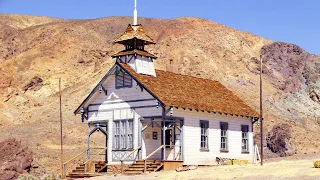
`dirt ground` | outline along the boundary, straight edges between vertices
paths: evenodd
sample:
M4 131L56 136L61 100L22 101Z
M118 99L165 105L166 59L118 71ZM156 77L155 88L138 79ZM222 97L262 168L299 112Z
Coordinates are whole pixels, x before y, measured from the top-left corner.
M257 164L253 164L242 166L234 165L236 166L226 166L204 167L200 167L197 169L184 172L169 171L163 172L159 172L150 174L134 176L124 176L108 177L104 176L91 178L86 180L102 180L106 179L117 180L137 180L146 179L150 180L163 179L171 179L178 180L182 179L195 180L205 179L209 180L231 179L244 180L273 180L277 179L284 180L320 180L320 169L313 168L313 160L320 159L320 154L315 157L304 159L289 159L278 161L269 162L265 162L263 166Z

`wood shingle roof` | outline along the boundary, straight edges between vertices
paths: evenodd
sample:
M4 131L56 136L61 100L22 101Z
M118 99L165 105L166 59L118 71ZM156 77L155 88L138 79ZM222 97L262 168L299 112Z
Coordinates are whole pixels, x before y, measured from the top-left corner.
M161 101L167 106L179 107L182 108L222 113L247 116L252 117L259 117L259 113L258 113L245 103L236 95L225 87L220 82L207 79L199 78L185 75L177 74L165 71L160 70L156 70L157 77L150 76L138 74L126 64L122 63L119 63L120 66L132 76L136 79L152 92Z
M124 33L118 38L113 42L116 43L124 44L126 40L134 39L135 38L145 41L145 44L155 44L154 42L144 31L141 24L139 25L130 25L129 23L129 25Z

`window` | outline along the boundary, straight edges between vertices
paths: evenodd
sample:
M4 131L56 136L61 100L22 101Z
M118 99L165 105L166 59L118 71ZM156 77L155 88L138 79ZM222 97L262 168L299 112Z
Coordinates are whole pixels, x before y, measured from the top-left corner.
M249 152L249 148L247 147L249 147L248 134L249 130L249 126L247 125L243 125L241 126L242 136L242 152Z
M115 81L116 85L116 89L128 87L132 87L132 79L130 75L120 70L115 76L116 76L116 81L115 79L116 83Z
M114 122L114 148L116 149L120 149L120 121L116 122Z
M114 121L114 149L133 149L133 120L122 120L120 121Z
M133 120L129 120L128 122L127 120L128 124L127 136L128 140L128 147L126 148L131 149L133 149Z
M221 136L221 147L220 145L221 151L227 151L228 149L228 140L227 133L228 127L228 123L224 122L220 122Z
M209 149L208 144L208 136L209 122L207 121L200 120L201 135L200 144L200 149L203 150L207 150Z

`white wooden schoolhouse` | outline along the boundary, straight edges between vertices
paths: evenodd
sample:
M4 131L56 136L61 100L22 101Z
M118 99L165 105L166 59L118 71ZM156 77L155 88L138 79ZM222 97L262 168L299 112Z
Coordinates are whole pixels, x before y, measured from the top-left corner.
M167 67L167 71L155 69L154 62L158 58L147 51L145 47L156 43L144 32L142 25L137 23L137 17L135 12L134 23L128 26L124 33L113 42L124 45L124 50L112 56L115 60L115 64L111 68L76 110L74 114L81 114L82 120L87 122L89 127L88 140L88 150L90 146L90 136L99 130L106 135L106 148L105 160L108 165L133 164L145 159L151 170L152 165L149 161L157 162L163 166L168 162L179 165L215 165L217 157L253 161L253 122L258 119L259 114L245 103L236 95L217 81L179 74L177 65L171 60Z

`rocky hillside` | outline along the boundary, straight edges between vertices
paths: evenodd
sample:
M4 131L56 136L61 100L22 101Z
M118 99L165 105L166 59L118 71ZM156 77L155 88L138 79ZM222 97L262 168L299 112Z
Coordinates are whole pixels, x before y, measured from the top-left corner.
M58 78L62 79L64 134L65 147L67 156L78 152L86 147L87 125L81 123L80 117L72 115L74 110L108 70L114 62L110 55L122 50L121 46L113 44L112 41L123 32L132 19L128 17L114 17L90 20L67 20L17 15L0 15L0 110L1 114L0 121L1 140L11 137L19 138L34 152L35 162L46 171L56 171L59 167L59 123ZM264 76L263 93L266 130L271 130L274 125L281 123L289 124L291 131L291 135L299 153L312 153L320 149L320 84L320 57L316 55L311 55L296 45L283 43L276 43L255 35L227 27L217 23L201 19L185 17L185 18L163 20L157 19L138 19L146 31L158 44L147 47L148 51L160 57L156 60L156 68L164 69L170 58L180 65L179 69L180 73L217 80L233 91L255 109L259 110L259 57L261 52L264 64L263 68Z

